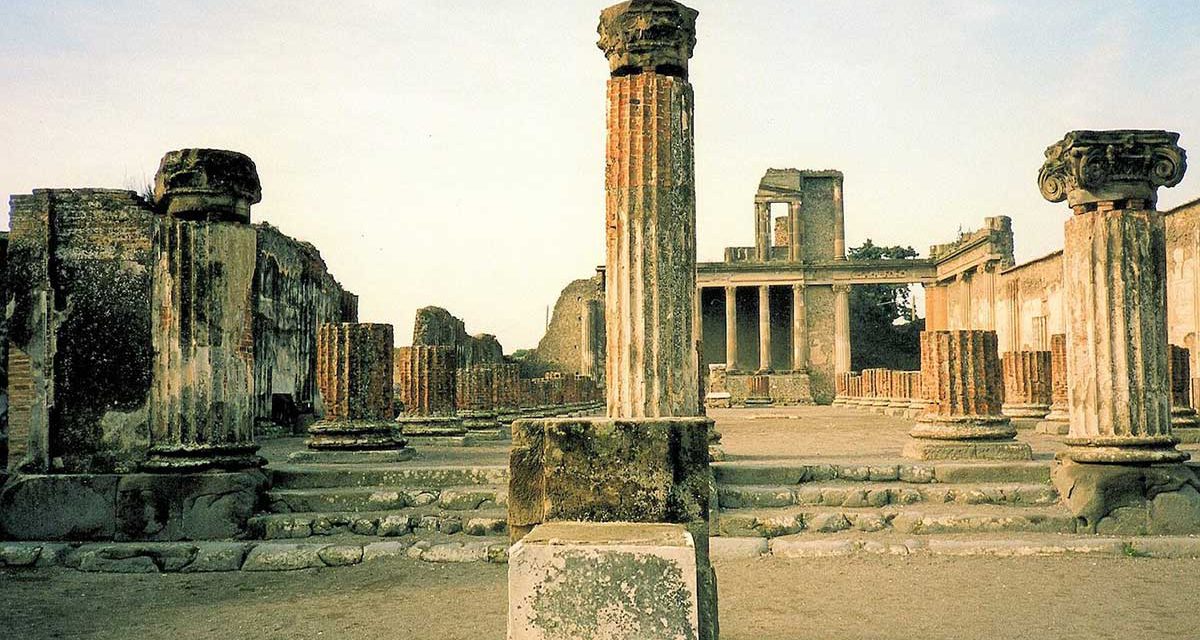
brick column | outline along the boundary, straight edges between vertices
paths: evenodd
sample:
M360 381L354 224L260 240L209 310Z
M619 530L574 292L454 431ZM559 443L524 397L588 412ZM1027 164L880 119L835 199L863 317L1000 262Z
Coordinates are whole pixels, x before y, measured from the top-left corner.
M919 459L1032 459L1030 445L1013 441L1016 433L1008 418L1001 413L1001 368L997 350L997 337L995 331L977 330L925 332L921 334L923 392L930 401L927 413L920 417L910 433L913 439L904 449L904 456Z
M1051 398L1051 351L1017 351L1004 353L1002 360L1002 367L1004 379L1004 402L1002 409L1003 414L1014 418L1043 418L1049 413Z
M766 373L772 371L771 342L770 299L770 287L766 285L758 286L759 302L759 373Z
M403 412L396 420L405 436L437 437L442 436L460 436L467 433L456 413L456 353L454 346L415 345L397 349L395 355L397 396L403 406Z
M1036 427L1036 432L1054 435L1066 435L1069 431L1070 418L1068 400L1067 373L1066 334L1055 334L1050 337L1051 369L1051 401L1050 412Z
M144 466L149 470L188 471L210 468L242 468L262 465L253 436L253 352L252 295L257 246L256 232L250 225L250 206L262 198L254 162L238 152L205 149L186 149L165 154L155 179L155 199L166 214L158 233L151 305L154 354L149 412L151 448Z
M323 419L309 427L308 447L315 449L402 449L407 442L400 436L400 428L394 423L393 396L394 354L392 326L386 324L338 323L322 325L318 331L317 354L317 382L325 412Z
M456 414L462 420L463 426L469 430L493 430L498 426L496 409L494 404L495 388L495 372L491 364L475 364L456 370Z
M725 289L726 347L726 370L734 373L737 369L738 348L737 325L736 287L727 285Z
M1118 131L1073 131L1048 149L1038 179L1042 195L1051 202L1067 201L1073 212L1065 225L1064 268L1070 426L1066 449L1058 454L1052 473L1053 482L1082 529L1093 531L1119 530L1123 533L1192 533L1200 519L1200 479L1182 462L1190 456L1174 447L1177 441L1171 432L1166 313L1166 235L1163 217L1155 208L1158 187L1177 185L1186 171L1186 157L1175 132L1122 130Z
M910 417L917 417L927 412L929 403L924 394L922 383L922 376L920 371L905 372L910 390L910 400L907 408L906 415Z
M1197 415L1197 411L1191 406L1190 393L1191 378L1190 373L1190 354L1189 349L1175 345L1169 345L1169 354L1168 365L1171 390L1171 423L1173 429L1200 427L1200 419Z

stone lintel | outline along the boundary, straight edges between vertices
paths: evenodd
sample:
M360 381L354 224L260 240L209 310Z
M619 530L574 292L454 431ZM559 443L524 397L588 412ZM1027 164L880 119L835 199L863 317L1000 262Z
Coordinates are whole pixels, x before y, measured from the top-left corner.
M1095 210L1100 203L1116 203L1119 208L1154 208L1159 187L1173 187L1181 181L1186 170L1186 152L1176 144L1180 134L1161 130L1121 130L1099 131L1080 130L1067 133L1063 139L1046 149L1045 160L1038 177L1039 187L1044 198L1052 202L1066 201L1078 213Z

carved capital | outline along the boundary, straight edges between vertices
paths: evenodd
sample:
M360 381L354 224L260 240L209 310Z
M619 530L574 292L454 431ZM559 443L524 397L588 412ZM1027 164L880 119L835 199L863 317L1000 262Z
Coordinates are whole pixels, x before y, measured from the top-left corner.
M831 287L834 293L837 294L837 293L848 294L851 289L851 285L847 284L833 284Z
M632 75L644 72L652 72L686 79L688 64L696 42L694 25L699 12L672 0L630 0L610 7L602 11L598 28L599 38L598 45L608 59L612 76Z
M1180 182L1186 170L1186 152L1177 145L1179 133L1151 130L1116 130L1112 131L1073 131L1045 151L1046 160L1039 173L1038 181L1041 194L1051 202L1067 201L1073 209L1101 202L1140 200L1153 207L1158 187L1172 187Z
M213 220L243 222L250 222L250 206L261 201L261 187L254 162L246 155L232 151L212 149L184 149L165 153L155 178L154 197L157 204L165 208L167 214L183 219Z

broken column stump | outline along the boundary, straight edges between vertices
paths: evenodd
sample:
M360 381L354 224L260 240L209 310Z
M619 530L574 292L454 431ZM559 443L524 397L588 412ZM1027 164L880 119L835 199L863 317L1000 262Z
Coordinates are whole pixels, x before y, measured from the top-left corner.
M322 325L318 332L317 361L317 380L325 410L323 419L309 427L308 451L297 452L290 457L291 461L336 463L341 462L393 462L411 459L413 453L393 419L393 329L391 325L362 323L332 323Z
M495 407L495 371L490 364L475 364L456 370L456 413L467 430L495 438L499 436L497 414Z
M1066 334L1055 334L1050 337L1051 368L1051 399L1050 412L1036 425L1035 432L1051 435L1066 435L1069 431L1070 418L1068 408L1066 338Z
M1083 530L1118 533L1192 533L1200 526L1200 481L1184 463L1189 454L1178 450L1171 429L1166 313L1166 238L1163 217L1155 208L1158 187L1178 185L1186 170L1186 153L1177 145L1178 134L1165 131L1122 130L1114 131L1073 131L1047 149L1039 178L1040 193L1051 202L1067 201L1073 214L1065 224L1064 269L1070 425L1066 449L1057 454L1051 478Z
M412 444L417 437L420 442L437 443L443 439L459 442L467 432L456 412L456 351L454 346L416 345L395 349L395 380L397 396L403 407L403 413L396 418L396 422L401 428L402 433Z
M1190 388L1191 383L1190 368L1190 353L1189 349L1175 345L1169 345L1169 355L1168 364L1171 392L1171 418L1172 430L1183 429L1194 429L1200 427L1200 419L1195 408L1191 407Z
M1033 458L1030 445L1014 441L1016 431L1009 418L1001 413L1001 370L997 349L996 332L977 330L957 330L953 331L926 331L921 334L923 389L929 397L927 413L920 417L909 435L913 438L904 448L903 456L924 460L979 459L1027 460Z
M1003 353L1002 368L1004 384L1004 400L1001 413L1012 418L1042 418L1049 414L1051 399L1051 351L1017 351Z

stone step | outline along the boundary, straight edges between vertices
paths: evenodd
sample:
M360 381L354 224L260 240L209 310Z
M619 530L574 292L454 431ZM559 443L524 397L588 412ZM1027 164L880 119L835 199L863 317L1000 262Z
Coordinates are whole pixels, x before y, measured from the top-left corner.
M249 525L252 537L263 540L274 540L340 537L349 536L395 538L405 536L425 538L435 534L453 534L464 533L470 536L504 535L507 531L506 509L496 507L468 512L443 510L427 506L384 511L360 512L315 511L299 513L265 514L251 518Z
M1019 507L1058 505L1059 495L1052 485L1020 483L992 484L915 484L878 482L872 483L833 481L807 483L790 486L768 485L726 485L718 488L720 506L727 509L784 507L795 506L877 507L923 503L991 504Z
M852 508L844 507L791 507L771 509L742 509L722 511L718 519L717 535L734 537L755 536L770 538L801 533L824 534L846 531L899 533L916 535L939 534L1011 532L1075 533L1076 519L1063 507L1032 507L1022 508L993 505L952 505L923 505L919 507Z
M863 482L896 482L914 484L943 483L1048 483L1050 478L1050 461L1014 462L924 463L879 463L875 464L775 463L729 461L714 463L712 467L719 486L740 485L788 485L836 480Z
M384 486L425 488L470 485L506 485L508 481L508 465L452 466L422 466L400 463L393 465L288 465L272 466L270 470L273 486L278 489L302 489L311 488Z
M365 486L292 489L273 489L268 494L270 512L276 513L290 513L327 511L350 512L385 511L417 506L432 505L446 510L465 511L507 505L507 485L470 484L472 485L438 487Z

